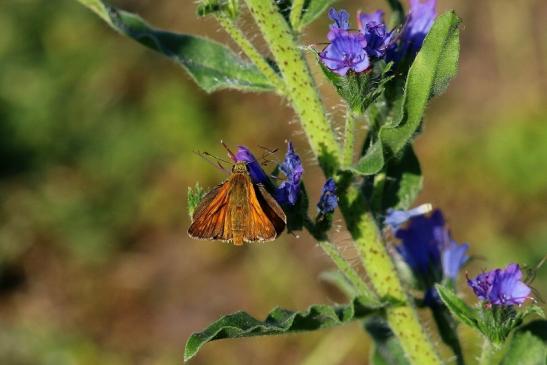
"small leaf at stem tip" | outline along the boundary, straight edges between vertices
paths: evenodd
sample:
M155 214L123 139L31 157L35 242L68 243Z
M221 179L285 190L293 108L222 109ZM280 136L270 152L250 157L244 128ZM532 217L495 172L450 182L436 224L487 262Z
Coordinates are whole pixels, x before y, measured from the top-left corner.
M304 7L299 25L299 30L303 29L303 28L311 23L316 19L330 6L338 0L311 0L307 2L307 6Z
M545 364L547 353L547 347L545 343L545 339L535 336L531 331L517 331L511 340L509 347L500 365L538 365Z
M255 65L242 59L226 46L206 38L187 34L174 33L153 28L137 15L118 9L101 0L77 0L82 4L92 10L110 25L113 29L151 49L166 56L185 69L195 82L206 92L211 92L221 89L235 89L247 91L270 91L274 89L265 76L259 71Z
M184 360L187 361L194 357L204 344L211 341L220 339L272 335L310 331L333 327L344 324L357 319L363 318L373 313L381 311L384 306L380 305L372 307L364 305L359 298L355 298L347 305L332 306L319 304L313 305L304 311L296 312L276 307L262 322L242 311L224 316L210 325L203 331L192 334L185 345Z
M462 322L473 328L480 330L477 324L477 316L476 311L471 308L451 290L439 284L436 284L435 287L441 299L455 317L459 319Z

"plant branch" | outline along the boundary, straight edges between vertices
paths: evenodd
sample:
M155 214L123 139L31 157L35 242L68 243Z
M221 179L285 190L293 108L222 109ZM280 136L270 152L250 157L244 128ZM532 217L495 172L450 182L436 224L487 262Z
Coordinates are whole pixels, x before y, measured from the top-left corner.
M245 35L237 26L232 19L223 14L215 16L218 22L245 54L257 67L262 73L272 84L280 95L285 95L285 85L282 79L267 62Z
M292 31L287 22L279 12L274 0L246 0L247 5L272 53L286 85L286 93L296 113L299 117L302 127L305 132L313 152L326 175L331 177L339 167L341 152L330 123L327 118L313 79Z
M305 0L293 0L292 2L291 9L289 17L290 23L293 29L297 31L299 31L299 30L303 7L304 7Z

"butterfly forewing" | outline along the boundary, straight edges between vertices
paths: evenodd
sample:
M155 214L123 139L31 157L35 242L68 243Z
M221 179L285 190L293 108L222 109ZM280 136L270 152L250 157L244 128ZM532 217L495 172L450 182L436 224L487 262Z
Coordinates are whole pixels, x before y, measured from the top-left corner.
M189 235L194 238L228 241L240 246L245 242L259 242L273 240L284 230L286 219L284 212L272 196L260 185L253 185L245 164L237 163L230 178L210 191L203 199L195 210L192 223L188 231Z

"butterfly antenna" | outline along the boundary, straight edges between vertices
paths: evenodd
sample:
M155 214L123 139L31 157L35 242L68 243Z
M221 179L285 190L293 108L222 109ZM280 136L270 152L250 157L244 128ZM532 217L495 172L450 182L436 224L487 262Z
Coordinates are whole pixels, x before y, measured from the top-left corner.
M228 154L228 155L234 163L237 162L237 159L235 155L230 149L224 142L225 141L221 140L221 143L226 150Z
M219 162L221 161L230 164L230 162L225 161L214 156L206 152L204 152L194 151L194 153L201 157L207 162L213 166L228 174L231 173ZM213 158L217 160L216 163L215 163L208 158Z

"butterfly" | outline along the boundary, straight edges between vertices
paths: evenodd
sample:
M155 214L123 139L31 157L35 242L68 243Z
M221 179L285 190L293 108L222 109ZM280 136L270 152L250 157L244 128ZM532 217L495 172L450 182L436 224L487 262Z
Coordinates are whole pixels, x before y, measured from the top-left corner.
M218 240L232 243L237 246L252 242L262 242L274 240L284 229L286 225L286 215L280 206L262 184L253 184L249 172L246 162L240 161L234 164L229 178L206 194L195 209L188 232L190 237L200 239Z

